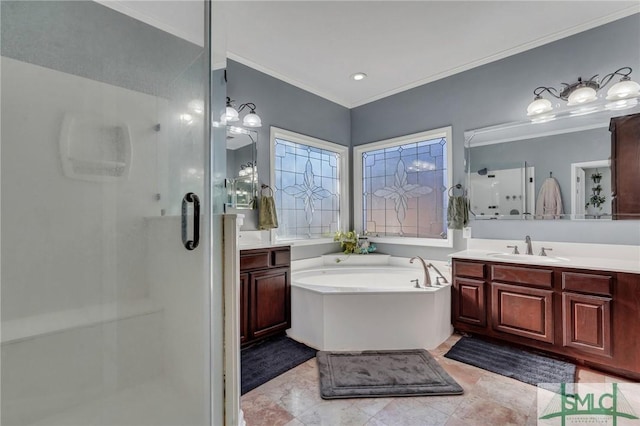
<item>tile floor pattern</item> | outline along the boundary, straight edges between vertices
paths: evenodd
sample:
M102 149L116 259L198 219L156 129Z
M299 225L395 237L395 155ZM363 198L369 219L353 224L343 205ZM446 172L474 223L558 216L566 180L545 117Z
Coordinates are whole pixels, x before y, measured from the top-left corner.
M308 361L244 395L241 399L241 406L248 426L304 425L353 426L402 426L425 425L470 426L537 425L536 387L449 359L443 356L461 336L453 334L446 342L430 352L444 368L465 390L464 396L447 396L322 400L319 394L318 372L315 358ZM578 382L593 383L628 381L592 370L578 367Z

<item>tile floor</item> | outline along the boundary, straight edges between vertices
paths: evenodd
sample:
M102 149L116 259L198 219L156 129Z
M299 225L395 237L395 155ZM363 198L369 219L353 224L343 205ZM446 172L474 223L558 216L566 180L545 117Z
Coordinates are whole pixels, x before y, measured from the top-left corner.
M455 334L431 353L441 365L465 390L464 396L448 396L322 400L319 394L318 373L315 357L241 397L241 406L248 426L305 425L401 426L422 425L473 426L536 425L537 419L536 387L449 359L443 356L461 336ZM594 383L626 381L593 370L578 367L578 382Z

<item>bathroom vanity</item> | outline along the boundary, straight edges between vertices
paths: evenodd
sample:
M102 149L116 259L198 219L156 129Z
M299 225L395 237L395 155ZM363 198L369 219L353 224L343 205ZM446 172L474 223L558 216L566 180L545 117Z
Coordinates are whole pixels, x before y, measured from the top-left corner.
M636 379L640 379L640 273L577 267L566 259L557 262L543 257L522 255L506 260L511 255L484 257L478 253L471 254L467 251L453 256L452 324L459 331L485 336L567 357L581 363Z
M244 345L283 332L291 327L290 246L278 246L265 248L240 250L240 343Z

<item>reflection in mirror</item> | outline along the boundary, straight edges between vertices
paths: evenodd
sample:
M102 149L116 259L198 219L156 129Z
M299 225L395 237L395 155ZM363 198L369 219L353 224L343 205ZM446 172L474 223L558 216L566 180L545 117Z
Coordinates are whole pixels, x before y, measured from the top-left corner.
M533 179L534 167L527 167L526 162L519 164L507 163L501 164L493 164L490 169L485 165L474 173L469 173L469 187L472 212L481 219L499 216L506 219L520 219L526 215L531 215L534 207L534 190ZM479 160L479 164L488 164L488 162ZM475 156L481 156L480 152L476 152Z
M602 111L595 114L579 116L566 116L547 123L517 122L465 132L466 157L471 209L475 219L589 219L606 220L626 218L640 218L638 212L616 211L616 204L620 205L621 191L615 192L615 182L620 180L620 176L638 175L639 162L622 161L611 153L612 137L609 127L613 116L626 116L640 112L640 106L624 111ZM639 151L640 137L631 130L631 142Z
M256 150L258 134L255 131L233 126L227 126L227 178L226 182L227 190L227 207L239 209L251 209L256 207L257 185L258 179L256 163Z

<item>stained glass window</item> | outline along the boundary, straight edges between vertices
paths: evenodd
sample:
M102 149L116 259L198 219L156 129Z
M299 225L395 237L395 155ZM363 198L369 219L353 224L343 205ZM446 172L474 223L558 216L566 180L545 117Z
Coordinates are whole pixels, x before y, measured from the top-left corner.
M361 214L362 228L366 233L376 236L411 237L416 238L447 239L447 222L448 156L448 133L427 133L421 138L417 138L413 135L392 141L373 144L369 150L366 145L356 148L356 160L361 162L360 186L356 183L355 191L362 190L362 210L355 214Z
M276 133L276 137L272 138L274 146L274 191L277 213L280 225L276 232L277 239L310 239L326 237L332 237L335 232L341 228L341 180L346 174L343 169L343 162L346 148L331 149L332 144L315 140L314 144L307 144L294 137L280 137Z

